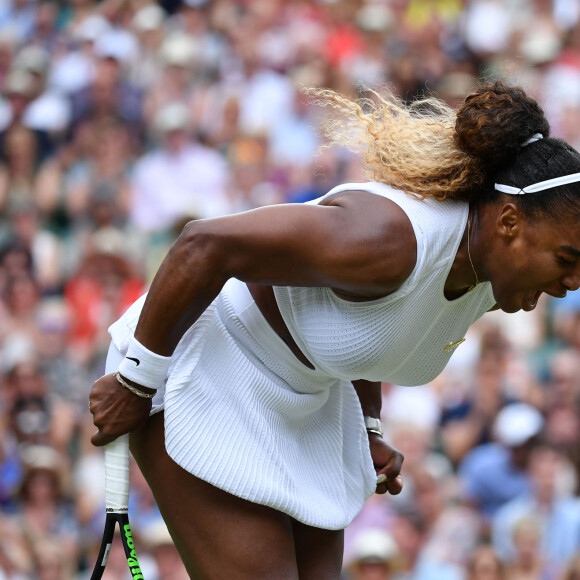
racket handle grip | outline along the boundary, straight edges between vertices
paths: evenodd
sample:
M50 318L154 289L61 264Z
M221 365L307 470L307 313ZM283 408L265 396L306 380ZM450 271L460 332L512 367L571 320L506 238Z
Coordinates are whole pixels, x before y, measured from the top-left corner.
M129 449L128 434L119 437L114 441L105 447L105 501L107 513L119 513L123 514L128 512L129 490Z

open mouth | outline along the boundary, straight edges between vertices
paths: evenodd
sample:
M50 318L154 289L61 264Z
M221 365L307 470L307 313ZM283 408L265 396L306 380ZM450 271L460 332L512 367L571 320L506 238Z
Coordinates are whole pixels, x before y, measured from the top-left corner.
M565 298L567 295L567 291L563 291L559 293L551 292L547 292L547 294L555 298Z

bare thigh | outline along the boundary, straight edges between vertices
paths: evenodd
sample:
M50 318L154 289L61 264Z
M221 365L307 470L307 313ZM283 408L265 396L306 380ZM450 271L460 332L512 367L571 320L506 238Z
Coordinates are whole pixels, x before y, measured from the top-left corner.
M191 578L207 580L230 578L253 580L335 580L339 578L342 558L342 531L328 531L301 524L277 510L249 502L225 492L197 478L184 470L171 459L165 450L163 432L163 412L151 417L147 426L131 435L131 451L150 486L184 564Z
M344 536L343 530L328 530L312 527L293 520L293 525L296 561L300 580L335 580L341 577Z

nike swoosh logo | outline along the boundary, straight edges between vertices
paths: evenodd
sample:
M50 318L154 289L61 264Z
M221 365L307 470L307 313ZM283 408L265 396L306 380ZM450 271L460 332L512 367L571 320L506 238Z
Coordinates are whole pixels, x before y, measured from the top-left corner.
M140 365L140 360L136 358L130 357L125 357L129 360L131 360L135 362L137 367L138 366Z

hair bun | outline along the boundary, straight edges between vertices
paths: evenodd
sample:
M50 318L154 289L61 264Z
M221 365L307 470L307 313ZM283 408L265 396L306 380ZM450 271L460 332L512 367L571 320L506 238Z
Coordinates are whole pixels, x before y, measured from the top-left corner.
M457 112L455 131L456 144L460 149L478 160L482 167L489 169L503 165L508 162L522 150L522 144L538 133L548 138L550 128L544 112L536 100L526 94L521 88L507 85L502 82L484 84L467 96Z

